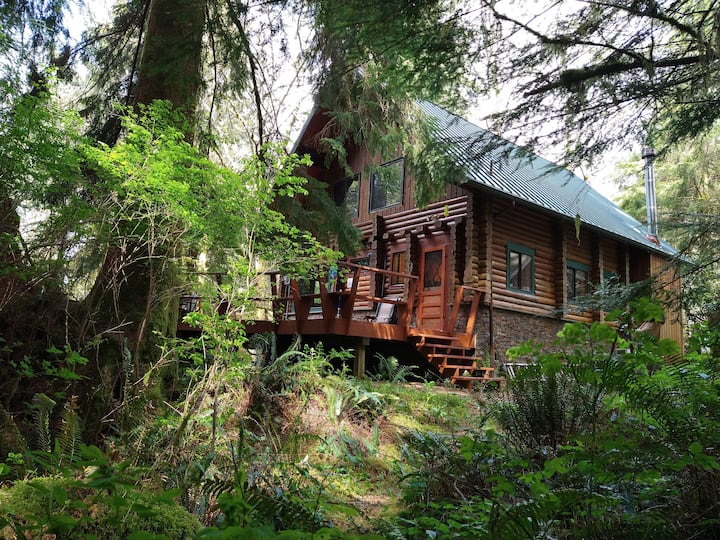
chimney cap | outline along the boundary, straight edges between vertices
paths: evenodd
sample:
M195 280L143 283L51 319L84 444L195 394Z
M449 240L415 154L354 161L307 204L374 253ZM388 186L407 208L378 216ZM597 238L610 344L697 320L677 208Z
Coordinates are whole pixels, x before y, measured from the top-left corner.
M642 150L642 158L645 159L651 158L651 159L656 157L656 153L653 147L644 147Z

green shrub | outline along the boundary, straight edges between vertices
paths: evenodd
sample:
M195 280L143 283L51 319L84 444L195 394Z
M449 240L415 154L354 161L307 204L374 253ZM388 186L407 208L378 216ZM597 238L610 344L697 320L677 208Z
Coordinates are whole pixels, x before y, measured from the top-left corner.
M495 419L515 446L546 455L549 450L554 451L561 445L566 443L570 437L580 432L584 428L582 400L586 397L566 373L559 372L544 374L541 364L534 364L522 370L515 379L510 380L507 392L511 400L497 402L493 409Z
M126 538L132 533L146 533L160 535L169 539L185 540L193 538L200 528L198 520L167 496L148 494L132 490L110 494L86 481L78 481L64 477L41 477L30 480L16 482L12 487L5 489L0 502L2 509L0 516L1 536L5 538L13 538L12 533L18 538L41 538L48 534L57 534L59 538L86 538L115 539Z
M381 381L386 381L392 383L402 383L407 382L408 377L412 375L417 366L413 365L401 365L397 358L393 356L385 356L379 353L375 353L374 357L377 361L377 365L375 373L371 376L374 380Z
M717 450L717 435L720 431L719 388L714 359L696 355L693 363L663 366L664 357L677 349L671 343L635 334L622 324L617 328L596 323L591 325L569 324L560 332L555 352L544 353L531 346L518 347L512 353L525 355L531 366L509 385L509 403L499 405L494 412L510 444L530 458L525 466L512 466L512 495L497 507L491 533L496 537L533 537L552 530L552 536L586 538L641 538L720 537L720 467Z
M406 512L393 522L395 526L403 539L414 540L424 540L430 538L462 540L477 540L488 537L489 532L488 525L493 504L489 499L475 497L467 500L435 502L429 504L423 512Z
M327 400L329 419L334 422L347 418L358 420L374 421L383 414L386 406L386 397L377 392L369 389L365 383L348 374L343 373L327 375L324 379L323 390Z

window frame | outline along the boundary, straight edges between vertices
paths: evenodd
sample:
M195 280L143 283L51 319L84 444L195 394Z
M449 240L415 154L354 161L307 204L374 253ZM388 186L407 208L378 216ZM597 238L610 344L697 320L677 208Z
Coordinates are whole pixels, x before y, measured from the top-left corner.
M565 270L566 294L566 301L569 302L581 296L585 296L589 293L590 275L590 266L586 264L571 260L567 260ZM573 291L574 294L571 297L570 283L568 276L568 271L572 269L573 275L573 289L575 289L576 277L576 272L583 272L585 275L585 291L578 295L577 291Z
M536 289L536 269L535 265L536 249L512 242L508 242L506 248L506 287L508 290L524 294L528 294L535 295ZM518 270L518 276L522 276L522 256L526 256L530 257L530 282L529 289L522 288L522 280L520 280L520 288L514 286L511 282L511 263L512 253L516 253L520 255L520 264Z
M402 205L404 200L405 186L405 176L404 157L400 157L384 163L377 167L370 173L368 204L368 209L369 213L376 212L389 208ZM376 179L379 179L378 171L384 168L397 165L400 172L399 183L400 181L399 199L397 202L387 203L387 190L385 190L385 205L373 206L375 193Z

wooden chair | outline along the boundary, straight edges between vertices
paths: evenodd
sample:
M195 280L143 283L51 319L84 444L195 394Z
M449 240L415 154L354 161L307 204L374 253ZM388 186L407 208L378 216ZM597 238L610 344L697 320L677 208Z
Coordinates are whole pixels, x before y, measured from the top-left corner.
M393 302L378 302L377 304L375 313L366 317L366 320L379 323L390 324L397 324L397 304ZM391 300L398 301L397 297Z

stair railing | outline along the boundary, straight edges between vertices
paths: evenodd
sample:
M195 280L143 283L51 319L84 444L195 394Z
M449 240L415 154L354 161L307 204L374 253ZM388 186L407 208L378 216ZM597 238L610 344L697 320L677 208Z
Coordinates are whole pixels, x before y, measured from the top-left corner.
M457 334L460 344L466 347L470 347L473 343L474 339L474 332L476 319L479 306L484 297L485 291L482 289L466 285L458 285L455 290L455 294L452 311L448 323L448 327L452 333ZM469 309L464 331L459 333L455 330L461 306L469 303ZM469 299L465 298L469 295Z

